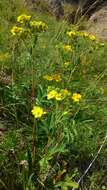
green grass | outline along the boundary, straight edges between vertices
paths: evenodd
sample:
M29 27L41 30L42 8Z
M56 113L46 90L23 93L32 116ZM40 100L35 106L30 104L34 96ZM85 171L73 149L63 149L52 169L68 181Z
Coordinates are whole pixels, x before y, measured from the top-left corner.
M99 40L92 41L89 37L82 37L77 26L68 25L65 21L57 21L47 13L43 13L33 12L27 8L26 9L19 0L15 3L8 1L7 3L9 12L7 14L5 2L0 1L0 7L2 11L0 13L0 26L1 30L0 37L0 99L0 123L3 129L5 126L5 131L1 132L0 147L0 163L1 179L0 183L2 187L1 189L16 190L16 189L27 190L39 189L44 190L46 189L51 190L66 190L79 188L77 182L94 158L103 142L105 135L107 131L106 127L107 121L107 111L106 104L107 100L106 96L107 92L106 84L107 78L107 45L105 42L104 48ZM105 141L104 146L97 159L80 184L80 189L95 190L107 189L106 164L107 145ZM44 32L38 32L34 30L25 38L19 37L13 37L10 31L13 26L16 25L16 18L23 13L32 15L32 20L43 21L48 25L48 30ZM70 93L70 95L60 97L59 102L55 97L49 100L47 99L48 93L52 90L56 90L59 96L63 89L67 89ZM47 113L40 118L36 119L31 112L34 106L38 106L44 109ZM77 102L73 101L72 97L74 93L80 94L82 98ZM66 33L72 29L77 35L73 38L69 38ZM72 47L73 51L67 51L63 48L67 43ZM47 74L52 77L51 81L45 80ZM29 25L19 24L18 22L17 26L29 27ZM57 81L56 79L59 75L61 80ZM47 91L50 86L51 90ZM69 64L64 64L69 61Z

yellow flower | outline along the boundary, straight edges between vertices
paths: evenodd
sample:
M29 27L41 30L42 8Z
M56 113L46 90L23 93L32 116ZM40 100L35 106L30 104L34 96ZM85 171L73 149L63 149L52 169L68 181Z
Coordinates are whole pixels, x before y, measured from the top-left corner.
M48 75L43 76L43 78L49 81L51 81L55 80L56 82L60 82L61 81L61 77L60 74L56 74L52 76Z
M93 35L89 35L89 39L92 41L96 41L96 37Z
M79 34L78 32L79 36L85 37L89 37L89 34L86 32L79 32Z
M90 39L92 41L96 41L96 36L88 33L86 32L79 32L78 35L82 37L86 37Z
M48 100L53 99L58 100L56 101L61 101L62 100L68 96L72 95L71 94L67 89L63 89L55 88L57 89L52 89L52 87L48 87L48 88L47 92L48 90L47 98Z
M70 62L68 61L64 63L65 66L69 66L70 64Z
M60 82L61 81L61 77L60 74L56 74L54 75L53 76L53 80L57 81L55 82Z
M59 92L61 92L63 97L70 96L71 95L71 91L70 93L67 89L63 89Z
M71 94L67 89L62 89L58 92L57 93L55 97L56 100L60 101L68 96L72 95Z
M48 75L44 75L46 76L43 76L43 78L49 81L52 81L53 79L53 77Z
M69 45L65 45L64 44L63 49L68 52L72 52L73 50L71 46Z
M12 35L15 36L20 36L23 32L23 28L21 27L14 26L11 30Z
M33 111L31 111L35 118L40 118L47 113L43 110L44 109L38 106L34 106L32 110Z
M73 38L77 36L76 32L74 31L69 31L68 33L67 31L67 35L70 37L74 37Z
M22 23L29 21L30 21L31 17L30 15L23 14L17 17L17 22Z
M71 98L72 98L74 102L79 102L81 99L81 94L79 93L74 93Z
M41 21L37 21L35 20L30 22L30 26L36 30L37 32L46 31L48 28L47 24Z
M57 94L57 91L55 90L50 90L52 91L48 92L47 97L48 100L55 98Z
M63 98L62 93L58 93L55 95L55 99L58 101L61 101Z

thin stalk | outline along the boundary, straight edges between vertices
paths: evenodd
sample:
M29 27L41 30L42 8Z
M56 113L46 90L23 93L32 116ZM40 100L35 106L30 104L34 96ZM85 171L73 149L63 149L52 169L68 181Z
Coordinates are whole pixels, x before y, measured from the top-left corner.
M15 80L15 53L16 45L15 43L12 49L12 74L11 78L12 80L11 79L12 86L12 88Z
M35 96L35 85L34 72L34 61L32 59L32 100L34 100Z
M35 164L36 152L36 122L34 118L33 130L32 133L32 166L36 165Z

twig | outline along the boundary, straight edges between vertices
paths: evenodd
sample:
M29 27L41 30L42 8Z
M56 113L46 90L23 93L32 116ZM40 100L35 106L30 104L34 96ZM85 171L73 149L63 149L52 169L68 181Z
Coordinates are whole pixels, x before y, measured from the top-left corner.
M104 146L107 139L107 131L104 139L99 149L91 163L90 163L88 167L80 178L77 183L78 183L79 185L82 180L86 175L94 163L98 157L101 151ZM76 190L74 188L71 190Z

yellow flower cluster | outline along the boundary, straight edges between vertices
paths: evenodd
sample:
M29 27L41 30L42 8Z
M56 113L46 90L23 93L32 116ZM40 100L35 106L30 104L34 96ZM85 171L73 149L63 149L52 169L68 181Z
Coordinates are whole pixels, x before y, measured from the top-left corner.
M61 81L61 77L60 74L56 74L51 76L49 75L47 75L43 76L44 79L49 81L53 81L60 82Z
M42 116L46 114L46 113L43 109L43 108L38 106L34 106L31 112L33 113L31 114L35 116L34 117L38 119L42 117Z
M77 37L77 33L74 31L71 31L67 32L67 34L68 36L73 38Z
M47 99L49 100L54 99L58 101L60 101L67 97L71 96L71 97L74 102L78 102L80 101L82 97L80 93L73 93L72 97L71 95L71 91L70 93L67 89L60 89L60 91L57 87L57 89L53 89L50 87L48 88ZM31 112L33 116L37 119L39 119L46 114L48 113L46 112L45 112L43 108L39 106L34 106Z
M54 99L58 101L60 101L64 99L65 97L70 96L71 93L66 89L60 89L62 90L56 89L51 89L53 90L49 90L47 95L47 99L50 100L50 99Z
M96 36L88 33L86 32L80 32L74 31L71 31L67 32L67 35L71 38L80 37L78 36L83 37L85 37L91 40L92 41L96 41Z
M70 61L66 61L65 63L64 61L64 64L66 67L70 65Z
M26 22L30 21L31 17L30 15L23 14L17 17L17 22L21 23L22 24Z
M96 36L94 35L90 35L88 36L91 41L96 41Z
M33 33L34 32L40 32L45 31L49 28L48 27L44 22L40 21L35 21L37 20L31 21L31 16L29 15L23 14L17 17L17 22L21 24L24 24L23 27L17 26L13 26L13 28L11 30L12 35L15 36L25 37L29 34ZM27 26L26 23L26 22L28 22Z
M79 31L78 36L84 37L88 37L90 35L86 32L80 32Z
M72 45L65 44L63 47L64 50L68 52L72 52L73 50L71 46Z
M13 27L11 30L12 35L14 36L18 35L16 36L21 36L23 32L23 28L22 27L14 26Z
M41 21L37 21L35 20L30 22L30 26L35 29L36 29L37 32L46 31L48 28L47 24Z
M89 39L92 41L96 41L96 36L88 33L86 32L79 32L79 36L88 38Z
M80 93L74 93L71 98L73 98L71 99L75 102L79 102L80 101L82 97Z
M30 29L26 29L21 27L14 26L11 30L12 35L14 36L25 37L29 34L31 33Z

